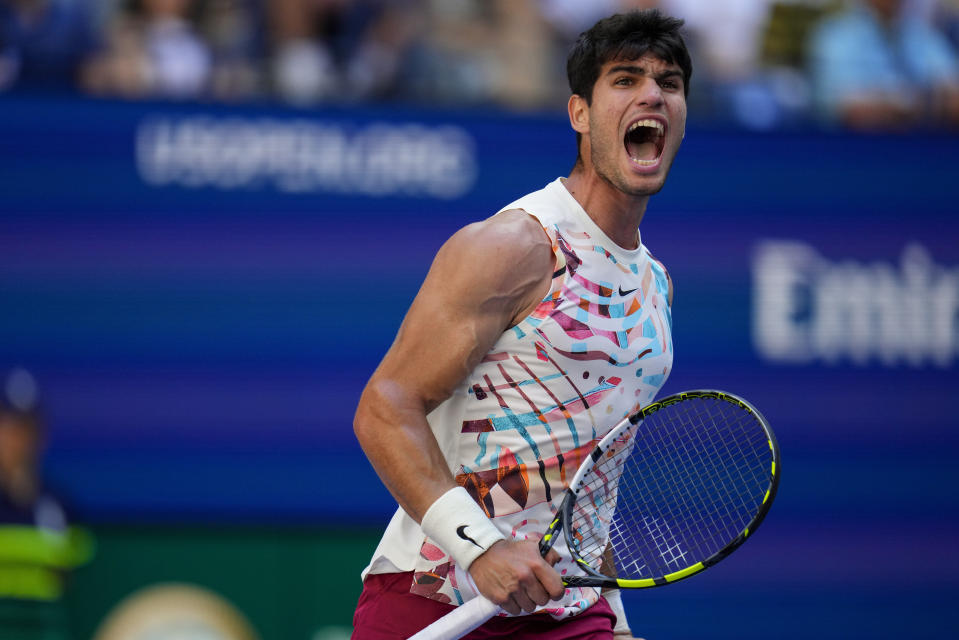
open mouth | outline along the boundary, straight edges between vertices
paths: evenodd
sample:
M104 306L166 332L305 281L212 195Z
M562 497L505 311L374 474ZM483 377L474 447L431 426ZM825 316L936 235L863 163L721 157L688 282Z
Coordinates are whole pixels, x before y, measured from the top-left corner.
M644 167L651 167L657 164L663 151L665 140L665 127L663 123L654 119L640 119L629 126L624 138L624 145L631 160L638 165Z

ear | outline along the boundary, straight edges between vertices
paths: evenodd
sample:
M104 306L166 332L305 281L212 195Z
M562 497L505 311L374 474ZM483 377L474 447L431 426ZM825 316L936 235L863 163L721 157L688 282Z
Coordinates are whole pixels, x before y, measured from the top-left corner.
M575 94L570 97L568 104L568 113L572 129L581 134L589 134L589 106L585 98L579 95Z

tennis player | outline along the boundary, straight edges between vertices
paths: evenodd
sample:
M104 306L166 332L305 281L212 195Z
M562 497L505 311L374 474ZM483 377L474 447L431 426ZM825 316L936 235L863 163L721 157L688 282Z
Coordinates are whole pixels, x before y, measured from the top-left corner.
M684 135L691 62L679 30L683 23L653 10L611 16L582 34L568 57L569 118L578 140L578 157L570 175L520 199L488 219L460 229L441 248L393 343L362 394L355 418L355 433L375 469L399 505L363 575L364 586L354 618L354 639L365 640L405 638L480 593L516 617L494 617L467 638L627 638L632 636L617 591L601 595L594 589L563 589L562 574L578 572L562 542L543 559L536 545L552 519L569 479L596 441L625 416L652 401L672 366L671 284L664 268L644 246L638 229L650 197L663 186Z

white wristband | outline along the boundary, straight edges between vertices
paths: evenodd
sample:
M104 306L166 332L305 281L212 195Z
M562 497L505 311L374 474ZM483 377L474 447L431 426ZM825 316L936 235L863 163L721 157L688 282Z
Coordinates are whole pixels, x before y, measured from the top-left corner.
M616 616L616 622L614 628L614 634L627 633L631 632L626 616L624 607L622 601L621 594L619 589L611 589L602 593L605 599Z
M421 520L421 530L453 559L457 565L464 569L468 569L472 562L495 543L506 538L490 520L482 509L463 487L457 487L446 492L431 505Z

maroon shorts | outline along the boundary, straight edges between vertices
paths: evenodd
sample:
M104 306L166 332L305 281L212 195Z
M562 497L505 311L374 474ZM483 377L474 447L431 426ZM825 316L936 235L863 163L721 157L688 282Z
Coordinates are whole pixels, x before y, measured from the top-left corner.
M407 638L454 609L456 607L409 592L413 573L370 574L366 578L354 617L353 640L395 640ZM615 615L602 597L597 603L579 615L558 621L547 615L536 615L516 617L495 617L466 636L463 640L487 640L495 638L507 638L517 640L545 639L554 640L612 640Z

